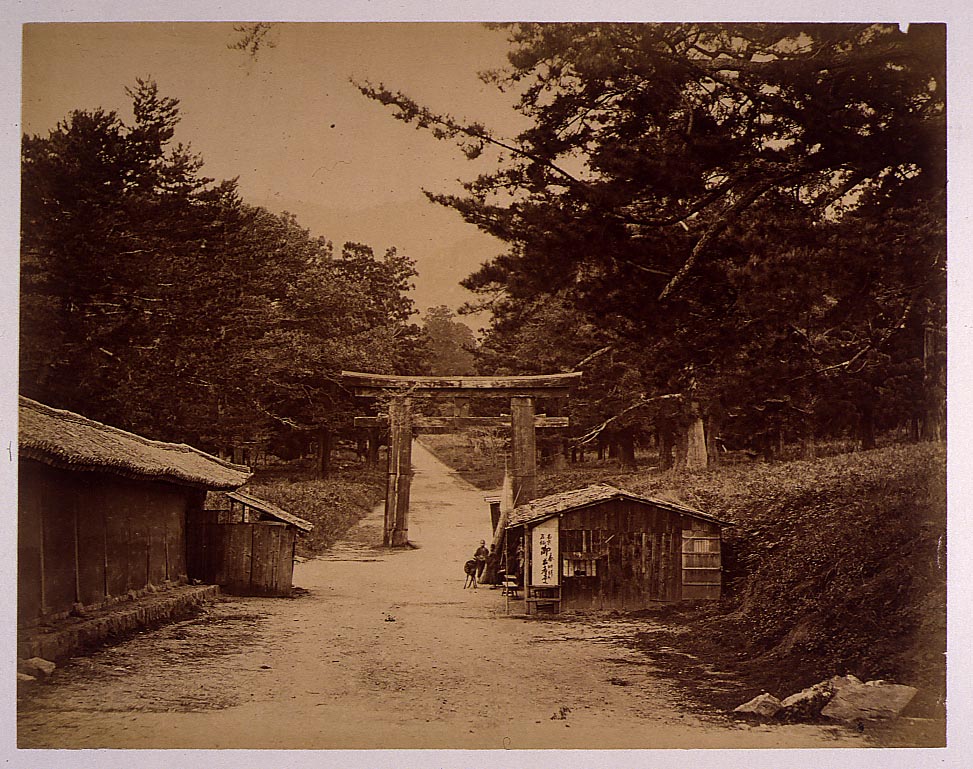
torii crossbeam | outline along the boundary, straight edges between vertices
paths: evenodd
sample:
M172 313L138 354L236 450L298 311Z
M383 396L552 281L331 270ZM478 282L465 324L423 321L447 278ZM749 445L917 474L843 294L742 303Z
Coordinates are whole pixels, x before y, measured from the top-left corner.
M341 371L342 383L359 396L391 395L388 418L390 440L389 445L384 544L391 547L408 544L408 513L411 478L411 447L413 428L438 430L473 425L509 425L512 430L511 451L513 497L516 506L536 498L536 427L567 427L568 418L535 415L534 398L538 396L565 397L581 380L581 372L533 376L471 377L394 376ZM510 396L510 415L498 417L425 417L412 415L410 396L446 394L457 396L487 395ZM355 425L375 427L380 417L358 417Z

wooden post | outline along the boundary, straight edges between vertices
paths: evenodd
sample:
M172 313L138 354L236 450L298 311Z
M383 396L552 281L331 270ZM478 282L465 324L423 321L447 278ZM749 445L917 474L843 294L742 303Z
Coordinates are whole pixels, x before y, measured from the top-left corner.
M400 429L398 424L401 420L400 406L399 399L395 398L389 405L389 439L387 457L387 478L385 502L383 537L383 545L387 547L391 546L391 536L394 524L398 483L398 442L400 434Z
M513 396L511 402L512 438L511 442L512 452L512 486L514 507L525 504L536 497L536 448L534 418L534 398L530 396Z
M385 546L392 547L405 546L408 542L408 515L411 478L411 446L412 440L411 409L408 397L395 397L389 406L389 420L390 442L388 456L388 476L385 506L385 531L383 542Z
M74 541L74 565L75 587L75 602L81 603L80 578L80 568L79 545L78 516L77 505L72 505L73 515Z

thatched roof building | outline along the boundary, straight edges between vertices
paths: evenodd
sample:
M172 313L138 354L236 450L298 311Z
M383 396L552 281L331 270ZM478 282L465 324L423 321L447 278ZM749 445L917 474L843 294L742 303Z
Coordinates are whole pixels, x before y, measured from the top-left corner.
M250 478L249 468L227 462L186 445L159 442L21 397L19 405L18 584L18 617L22 629L85 608L97 607L166 587L184 584L195 576L187 572L187 517L201 510L208 490L234 490Z
M134 479L155 480L208 489L235 489L245 483L251 474L248 467L227 462L187 445L155 441L87 418L72 412L52 408L21 395L19 409L19 455L63 470L107 472Z

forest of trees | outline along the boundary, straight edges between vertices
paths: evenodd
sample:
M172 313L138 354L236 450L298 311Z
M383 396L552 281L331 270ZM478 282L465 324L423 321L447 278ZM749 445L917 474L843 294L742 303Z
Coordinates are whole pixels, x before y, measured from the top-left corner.
M576 437L612 441L631 462L637 441L656 440L665 466L716 460L721 446L752 448L770 458L782 444L849 436L868 449L887 431L917 439L942 439L945 428L946 202L945 26L928 24L564 24L499 25L510 41L509 66L483 78L511 94L532 126L513 139L428 108L383 85L359 83L361 93L473 157L495 153L494 170L467 181L464 195L425 194L504 243L505 250L463 282L480 297L466 309L490 311L492 319L479 344L447 307L432 308L420 328L409 294L415 263L392 248L379 256L368 245L315 238L294 219L245 203L233 182L205 178L202 159L174 140L179 102L141 79L131 90L135 121L128 126L113 111L75 111L47 135L23 139L20 376L24 395L156 438L190 442L212 450L244 445L278 451L348 426L356 406L336 380L341 368L390 373L546 373L582 369L585 383L570 405Z
M942 439L945 422L946 183L945 26L869 24L566 24L503 24L511 42L508 68L483 77L519 97L517 107L533 124L514 139L496 136L487 128L429 108L384 85L358 83L362 94L391 108L395 117L457 144L470 159L495 152L496 170L468 181L465 195L425 194L505 243L508 249L464 281L494 315L478 356L483 372L540 373L582 367L587 377L572 410L580 432L629 445L654 433L665 463L715 460L721 444L752 447L770 457L782 443L850 436L869 449L884 430L925 439Z
M22 394L157 439L188 442L214 451L245 447L286 452L351 424L353 400L340 389L337 373L344 369L410 373L427 358L408 292L415 272L413 261L392 249L379 256L367 245L348 242L337 252L326 238L313 237L292 218L244 203L233 180L216 183L202 175L202 160L173 139L179 116L177 99L161 96L154 82L140 81L130 90L135 122L128 126L112 111L74 111L46 137L23 137L20 386Z

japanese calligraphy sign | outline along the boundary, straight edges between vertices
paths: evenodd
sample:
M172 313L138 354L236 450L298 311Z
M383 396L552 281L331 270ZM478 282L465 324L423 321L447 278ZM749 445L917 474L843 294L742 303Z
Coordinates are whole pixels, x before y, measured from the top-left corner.
M556 517L539 524L532 529L531 550L531 585L538 586L555 586L559 584L559 547L558 536L559 522Z

